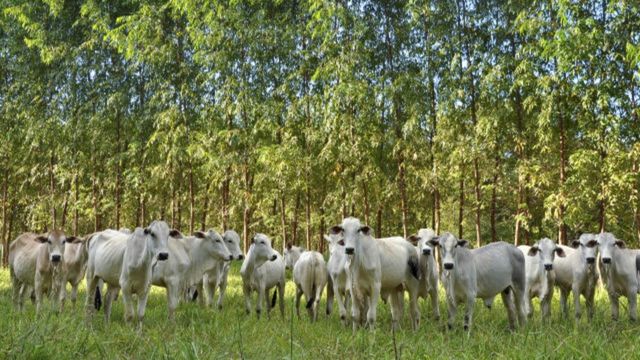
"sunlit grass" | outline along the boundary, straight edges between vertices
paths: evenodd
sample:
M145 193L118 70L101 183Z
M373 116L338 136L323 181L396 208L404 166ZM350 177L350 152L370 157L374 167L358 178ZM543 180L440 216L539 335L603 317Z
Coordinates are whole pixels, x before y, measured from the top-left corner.
M174 323L167 320L166 302L164 289L154 287L148 304L143 333L139 334L134 327L123 323L123 309L121 300L114 305L111 324L105 326L101 312L96 314L88 326L85 321L83 287L76 307L67 306L63 314L53 315L47 306L37 319L32 305L28 301L25 311L19 314L13 310L8 270L0 270L0 358L122 358L126 359L153 358L226 359L230 358L271 359L289 358L293 339L293 357L301 359L329 358L367 359L394 358L388 306L381 303L378 313L378 326L375 331L361 330L354 334L350 327L341 326L336 310L328 319L324 314L324 300L318 323L310 324L304 310L301 319L291 318L294 288L290 280L286 289L286 320L282 319L275 308L269 321L265 316L257 320L255 314L245 315L238 264L234 264L223 311L204 309L193 303L180 304ZM640 325L628 322L626 302L621 300L621 321L611 322L607 294L599 288L596 298L597 309L594 321L589 324L585 317L576 324L572 318L560 319L557 290L551 322L543 325L538 317L540 309L535 301L536 316L525 328L513 333L509 332L506 313L498 296L492 310L482 308L480 300L476 303L474 323L470 337L463 332L461 310L454 331L444 331L446 312L443 296L441 302L442 319L439 324L431 320L429 306L421 300L422 322L418 332L409 329L406 313L403 329L397 332L397 347L402 358L456 358L469 359L502 358L508 359L567 358L638 358Z

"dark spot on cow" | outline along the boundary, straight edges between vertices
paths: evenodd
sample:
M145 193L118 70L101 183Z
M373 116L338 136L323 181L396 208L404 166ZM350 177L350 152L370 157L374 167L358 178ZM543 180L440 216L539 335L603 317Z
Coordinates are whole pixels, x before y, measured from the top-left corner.
M270 260L273 261L275 261L277 259L277 255L273 255Z
M60 262L61 258L61 255L52 255L52 262L56 262L54 263Z
M544 267L546 271L550 271L553 270L553 264L544 264Z
M163 261L168 259L169 255L167 252L162 252L158 254L158 260Z
M422 253L423 255L427 255L427 256L431 254L431 249L427 248L426 248L424 249L423 249Z
M602 262L605 264L610 264L611 262L611 258L602 258Z
M454 264L452 263L445 263L444 265L444 269L448 270L452 270L454 268Z
M348 247L346 248L345 249L345 254L349 255L353 255L354 253L354 248Z
M244 255L242 254L241 253L238 257L238 260L243 260L244 259Z
M586 257L586 262L589 264L594 264L595 262L595 258L593 257L588 257L587 259Z

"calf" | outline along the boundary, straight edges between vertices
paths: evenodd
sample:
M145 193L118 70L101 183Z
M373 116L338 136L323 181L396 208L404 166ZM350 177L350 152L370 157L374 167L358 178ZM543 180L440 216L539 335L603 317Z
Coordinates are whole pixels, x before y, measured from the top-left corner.
M336 296L341 321L345 324L347 317L347 313L346 306L348 305L350 284L349 279L349 273L346 269L347 261L347 256L344 249L344 242L339 235L325 235L324 238L329 244L330 257L327 263L328 278L327 301L327 314L329 315L332 311L334 296Z
M450 233L445 233L428 241L433 245L440 246L442 251L443 275L443 282L446 292L448 308L448 328L452 328L456 313L456 307L458 303L465 303L464 329L470 332L475 298L481 298L487 303L500 293L507 310L511 330L516 327L516 320L523 326L526 320L523 307L525 284L525 262L523 254L513 245L502 242L492 243L473 250L467 249L467 240L459 240ZM514 293L512 298L509 293ZM513 304L515 298L515 310Z
M306 305L310 318L312 322L317 320L317 311L322 293L327 282L327 272L325 260L320 252L312 251L305 251L304 249L288 244L285 250L285 260L286 266L293 269L293 279L296 286L296 312L299 319L300 317L299 307L302 294L304 294L307 301Z
M627 249L624 242L615 238L614 234L604 232L596 236L600 253L600 264L602 282L608 293L611 305L611 315L613 320L617 320L619 315L619 297L623 296L627 297L629 306L629 316L631 321L637 321L637 295L639 288L638 274L640 262L640 250Z
M256 306L256 314L259 319L263 304L267 301L267 315L269 316L271 308L275 306L276 296L279 292L280 299L279 304L281 315L284 319L284 298L285 276L285 265L283 257L271 247L271 241L268 236L259 233L252 238L252 242L246 257L243 263L240 271L243 282L243 289L246 313L249 314L251 310L251 305L250 301L251 293L255 291L258 295ZM269 304L266 294L268 294L270 289L276 287L272 301Z
M71 286L71 291L70 298L73 306L75 306L77 300L78 286L85 276L86 266L87 268L88 255L84 243L70 243L67 241L64 254L64 262L65 286L64 290L66 294L66 283L68 282Z
M422 278L419 283L418 296L424 299L430 298L434 318L439 321L440 315L438 292L438 268L435 259L435 254L433 246L429 241L437 236L432 229L420 229L416 235L410 236L409 240L416 248L419 258L420 273L422 274Z
M54 230L47 234L39 235L32 233L25 233L16 238L9 246L9 265L13 291L13 300L15 308L22 311L25 296L33 291L35 292L36 312L39 313L42 303L43 295L48 293L53 302L54 308L62 310L65 289L64 258L66 244L74 244L82 241L76 237L67 237L62 231Z
M370 228L361 224L357 218L345 218L341 225L334 226L331 230L331 234L341 236L340 240L345 241L345 253L349 258L347 262L347 271L351 272L350 287L353 329L356 330L361 320L360 313L366 309L367 315L366 319L370 328L374 327L376 319L377 302L382 294L390 294L392 325L394 329L398 327L398 323L402 315L402 304L403 298L397 294L405 289L409 292L410 300L410 316L413 329L417 329L419 322L419 312L417 304L418 280L420 278L417 254L415 248L401 237L380 239L373 239L370 234Z
M597 282L596 260L597 246L596 236L593 234L582 234L578 240L574 240L571 247L560 245L558 246L565 252L566 257L557 257L554 259L553 266L556 276L555 281L555 285L560 289L561 295L560 299L563 316L567 316L568 312L567 305L567 300L569 293L573 292L574 307L576 321L581 317L580 299L580 295L585 297L588 315L588 319L591 320L594 313L594 301L595 289Z
M536 297L540 298L542 318L547 320L550 315L550 308L553 295L556 275L553 269L553 264L555 256L562 257L566 256L564 250L556 245L554 241L548 238L543 238L532 246L522 245L517 248L525 255L525 272L526 276L525 297L525 312L530 318L533 314L533 309L530 300Z
M228 281L227 282L230 266L230 262L224 261L226 262L217 262L217 265L205 272L202 282L198 287L200 294L203 294L202 288L204 285L204 292L206 292L206 297L203 296L206 306L210 306L213 302L215 294L217 288L219 288L219 293L216 305L217 309L222 309L223 301ZM222 236L223 241L232 256L232 259L239 260L244 260L244 255L240 248L240 236L233 230L227 230ZM215 230L209 230L211 235Z
M93 314L95 299L100 293L94 290L101 278L108 286L104 304L105 320L109 322L112 300L121 288L125 310L124 317L126 322L132 321L134 314L133 294L137 294L138 300L137 318L139 330L142 326L148 294L152 279L152 271L159 261L164 261L169 258L168 247L169 228L164 221L154 221L146 229L136 228L132 234L126 234L119 231L109 230L98 233L90 238L87 243L89 256L86 274L87 284L87 300L86 304L88 318Z
M207 233L196 231L193 236L183 237L181 233L176 230L171 230L168 245L169 259L158 264L153 272L152 284L158 286L166 288L169 319L173 319L175 310L178 304L180 297L188 287L195 285L202 281L204 273L210 270L222 262L230 261L232 257L219 234L213 230Z

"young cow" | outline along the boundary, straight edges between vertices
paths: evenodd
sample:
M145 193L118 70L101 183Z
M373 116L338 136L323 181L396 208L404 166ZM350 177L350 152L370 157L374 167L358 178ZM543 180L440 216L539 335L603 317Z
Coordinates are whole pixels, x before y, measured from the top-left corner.
M328 276L327 301L327 316L332 312L334 297L336 297L338 305L340 318L344 325L346 325L347 315L346 305L348 307L350 286L349 277L349 273L346 268L347 262L347 256L344 249L344 240L341 239L341 235L325 235L324 238L329 244L330 257L327 263Z
M563 316L567 316L568 312L567 305L567 301L569 293L573 292L574 307L576 320L581 317L580 299L580 295L585 296L588 315L588 319L591 320L594 313L594 298L598 275L595 264L597 248L596 236L593 234L582 234L579 239L572 242L572 247L559 245L566 255L565 257L556 257L553 262L556 275L555 284L560 288L561 294L560 300Z
M597 241L601 257L601 261L600 265L603 284L607 290L611 305L611 315L613 320L617 320L619 315L619 296L627 297L629 306L629 316L631 321L637 321L637 295L639 288L638 274L640 263L640 250L627 249L623 240L619 240L611 233L605 233L598 234Z
M88 292L86 305L88 318L93 313L96 296L100 296L99 292L93 291L101 278L108 286L104 304L105 319L108 323L110 317L111 303L121 288L125 311L124 318L127 323L134 318L134 305L132 295L136 294L138 298L138 309L137 313L138 329L142 328L147 299L152 279L152 271L158 261L166 261L169 257L168 248L169 226L163 221L154 221L146 229L138 228L131 234L127 234L113 230L107 230L95 235L88 240L89 259L86 274Z
M64 254L64 272L66 281L71 285L71 291L70 298L73 306L75 307L77 297L78 287L80 283L84 278L88 259L88 255L85 248L84 243L75 243L67 241ZM66 298L66 282L64 286L65 296Z
M222 309L223 301L228 282L227 282L230 266L230 262L224 261L226 262L217 262L216 266L210 270L206 271L203 277L202 282L198 287L198 291L202 296L202 286L204 286L206 296L204 300L207 306L212 306L216 290L219 288L219 292L216 306L218 309ZM232 259L239 260L244 260L244 255L240 248L240 236L233 230L226 230L222 236L223 241L232 256ZM209 235L216 231L213 230L209 230Z
M434 319L439 320L440 314L438 292L438 271L433 246L429 241L437 236L432 229L420 229L417 234L409 237L409 240L416 248L419 258L420 271L422 275L419 288L418 296L424 299L430 298Z
M78 243L82 241L74 237L67 237L62 231L54 230L44 235L39 235L32 233L26 233L21 235L12 242L9 247L9 265L13 291L13 299L14 305L18 310L22 310L24 299L27 295L31 295L31 291L35 290L36 312L40 311L43 295L48 293L53 301L55 308L61 311L64 297L66 280L63 269L65 247L66 243Z
M307 301L306 305L310 318L312 322L317 320L317 311L322 293L327 282L327 270L325 261L323 257L319 252L313 251L305 251L302 247L293 246L289 242L285 250L285 261L287 268L293 268L293 279L296 286L296 312L299 319L300 315L299 307L302 294L304 294Z
M530 318L533 314L533 308L530 300L536 297L540 298L542 318L547 320L550 315L551 302L553 295L556 275L553 269L553 263L556 255L561 258L566 256L564 250L556 245L554 241L548 238L543 238L532 246L522 245L517 248L525 255L525 270L526 276L525 299L525 312Z
M253 291L258 292L258 299L256 305L256 314L259 319L263 304L267 301L267 316L269 316L271 308L275 306L276 296L278 292L280 299L279 304L281 315L284 319L284 299L285 277L285 264L282 256L271 247L271 241L267 235L258 233L252 239L252 243L247 254L240 271L243 282L243 289L246 313L249 314L251 310L251 302L250 298ZM269 304L266 294L268 294L270 289L276 287L272 301Z
M358 219L349 217L344 219L341 225L334 226L331 230L331 234L340 235L345 244L345 253L349 258L347 262L348 271L351 272L350 290L352 303L352 323L354 331L358 328L361 317L361 312L367 311L366 319L370 329L374 327L376 319L377 303L382 293L390 295L393 328L397 328L402 315L402 306L403 296L398 295L406 289L410 297L410 317L413 329L416 330L419 323L419 312L417 304L418 280L420 278L417 253L414 247L404 239L400 237L395 238L373 239L370 234L370 228L361 224Z
M470 332L475 298L481 298L488 304L499 292L507 309L510 328L515 329L517 319L522 327L526 322L523 305L524 300L525 280L524 256L515 246L502 242L492 243L473 250L467 249L467 240L458 240L452 233L445 233L438 237L432 238L429 242L435 246L440 246L442 252L443 274L443 282L446 292L449 313L448 326L451 330L455 318L457 303L465 303L464 329ZM513 299L509 294L513 292ZM515 298L515 310L513 304Z

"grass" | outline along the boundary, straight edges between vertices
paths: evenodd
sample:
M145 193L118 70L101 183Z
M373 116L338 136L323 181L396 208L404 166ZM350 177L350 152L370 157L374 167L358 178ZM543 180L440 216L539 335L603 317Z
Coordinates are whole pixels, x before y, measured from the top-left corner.
M114 306L111 325L104 325L101 311L88 326L84 315L84 289L80 292L78 304L73 309L69 303L62 314L52 314L47 302L40 316L35 317L34 306L27 302L25 312L18 314L13 310L8 270L0 269L0 358L40 359L107 358L131 359L146 358L227 359L231 358L266 359L302 359L328 358L335 359L389 359L395 357L388 305L381 304L378 313L378 326L374 331L360 330L354 334L350 327L342 327L335 307L329 319L324 314L324 301L318 323L310 324L305 311L301 309L302 319L292 318L294 286L289 280L286 290L286 319L282 319L278 311L272 312L270 321L263 317L257 321L255 314L245 315L238 264L233 265L223 311L204 309L193 303L180 304L174 323L167 320L166 301L164 289L154 287L148 303L143 333L139 334L132 325L124 324L122 302L118 301ZM592 323L587 323L585 315L577 324L572 318L560 319L557 290L552 309L552 321L548 324L540 323L538 302L534 302L537 315L524 328L512 333L508 331L507 316L498 296L492 310L487 309L477 300L472 332L469 336L462 331L462 313L458 312L457 327L452 331L445 331L446 310L443 295L441 299L442 321L436 322L431 319L429 306L421 300L422 322L418 332L410 331L406 314L402 329L396 332L396 347L401 358L512 359L581 358L637 358L640 353L640 325L628 322L626 302L621 300L621 321L610 321L609 303L604 290L599 288L596 297L596 314Z

